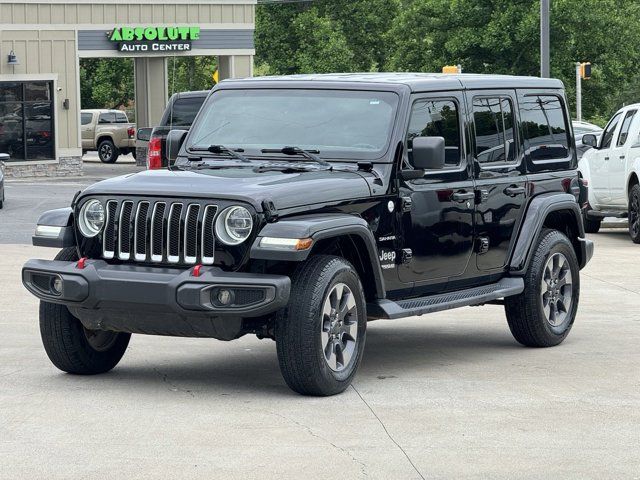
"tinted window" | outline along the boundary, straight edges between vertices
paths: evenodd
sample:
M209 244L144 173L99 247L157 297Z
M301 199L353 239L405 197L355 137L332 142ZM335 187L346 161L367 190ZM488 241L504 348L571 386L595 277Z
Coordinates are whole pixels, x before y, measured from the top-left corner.
M602 138L602 142L600 146L601 149L605 149L610 147L613 137L615 131L621 118L621 113L617 113L612 119L606 128L603 134Z
M481 163L504 162L512 162L515 158L513 111L511 101L506 98L475 98L473 102L476 146L475 144L475 153L477 160Z
M107 113L100 113L98 122L102 124L106 124L115 123L115 114L111 112Z
M628 138L629 129L633 119L636 113L636 110L629 110L626 114L622 124L620 133L617 142L617 146L623 146L626 142Z
M412 141L415 137L424 136L439 136L445 139L445 165L455 166L460 164L461 156L461 148L460 125L457 106L455 102L451 100L419 100L414 103L412 109L407 138L408 141L409 161L412 162Z
M563 105L558 96L526 96L520 105L521 117L523 129L525 150L530 159L535 160L566 159L569 155L569 147L568 126L565 119Z
M126 114L122 112L117 112L116 115L116 122L119 123L128 123L128 120Z
M0 83L0 102L4 102L23 101L23 83L5 82L7 83Z
M81 125L87 125L91 123L93 115L91 114L93 113L81 113Z
M194 125L189 137L189 148L205 148L213 144L245 149L250 154L260 154L262 149L280 149L286 146L297 146L301 148L320 151L320 156L327 158L362 160L380 158L387 149L389 144L399 97L396 93L376 91L270 89L233 90L221 90L210 96L203 108L203 114Z
M169 112L165 120L165 125L187 126L191 126L206 97L188 97L186 98L179 98L173 103Z
M25 83L25 101L51 101L51 94L48 82L31 82L29 83Z

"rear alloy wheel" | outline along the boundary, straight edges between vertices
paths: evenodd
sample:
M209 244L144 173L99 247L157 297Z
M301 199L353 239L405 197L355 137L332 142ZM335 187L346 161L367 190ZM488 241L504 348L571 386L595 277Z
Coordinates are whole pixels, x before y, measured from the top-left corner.
M310 258L298 267L292 278L292 286L289 304L276 318L275 333L279 365L285 381L292 390L304 395L328 396L342 392L349 386L356 373L362 357L366 333L366 306L363 288L357 273L352 265L342 258L328 255L318 255Z
M119 151L111 140L107 139L100 142L98 149L98 153L100 160L104 163L115 163L119 155Z
M505 298L505 309L509 327L515 339L523 345L533 347L548 347L560 344L569 333L573 325L577 312L580 288L579 266L572 242L562 233L555 230L543 230L538 241L531 261L524 277L525 288L521 294Z
M640 185L637 184L633 186L629 195L629 233L631 238L634 243L640 243Z

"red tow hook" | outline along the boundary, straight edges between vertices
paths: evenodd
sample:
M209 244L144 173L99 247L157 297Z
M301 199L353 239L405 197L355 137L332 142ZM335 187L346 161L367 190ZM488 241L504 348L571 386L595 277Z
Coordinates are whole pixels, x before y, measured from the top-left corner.
M200 264L199 264L195 266L194 267L192 271L192 276L196 277L200 277L201 275L201 270L203 266Z
M81 257L77 263L76 268L80 269L84 269L86 265L87 257Z

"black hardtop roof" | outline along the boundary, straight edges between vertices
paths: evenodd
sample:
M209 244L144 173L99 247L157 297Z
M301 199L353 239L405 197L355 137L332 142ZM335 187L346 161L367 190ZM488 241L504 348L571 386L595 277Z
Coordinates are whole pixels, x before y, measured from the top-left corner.
M529 88L560 89L564 88L563 83L557 79L522 76L480 74L407 73L346 73L324 74L305 74L281 76L272 76L225 80L220 84L221 88L227 87L236 88L244 86L261 87L300 87L303 83L314 84L330 83L332 88L353 87L360 87L380 85L393 86L405 86L414 92L454 89L472 89Z
M170 99L176 100L179 98L203 97L206 97L210 92L210 90L203 90L201 91L192 91L178 92L172 95Z

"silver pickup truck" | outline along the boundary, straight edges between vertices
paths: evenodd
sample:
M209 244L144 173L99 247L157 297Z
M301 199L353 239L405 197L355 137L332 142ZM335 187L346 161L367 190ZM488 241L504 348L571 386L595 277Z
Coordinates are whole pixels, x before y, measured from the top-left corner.
M120 154L126 155L132 153L135 159L135 135L136 131L135 124L130 123L125 112L118 110L81 110L81 128L83 153L90 151L97 151L100 159L104 163L115 163Z

